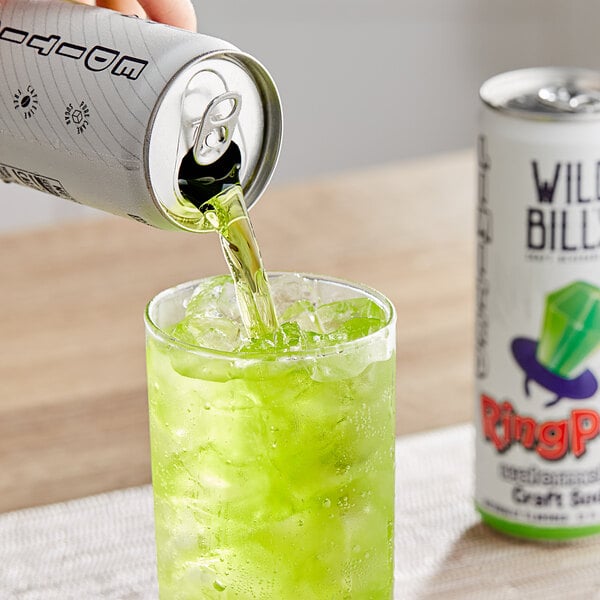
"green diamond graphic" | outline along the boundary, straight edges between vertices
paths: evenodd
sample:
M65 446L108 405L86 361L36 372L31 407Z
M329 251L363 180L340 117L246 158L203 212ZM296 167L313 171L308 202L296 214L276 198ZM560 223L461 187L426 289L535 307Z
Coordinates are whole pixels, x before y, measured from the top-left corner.
M584 362L600 345L600 288L586 282L578 281L557 290L546 297L544 320L536 354L538 361L550 371L564 378L570 378L585 368Z

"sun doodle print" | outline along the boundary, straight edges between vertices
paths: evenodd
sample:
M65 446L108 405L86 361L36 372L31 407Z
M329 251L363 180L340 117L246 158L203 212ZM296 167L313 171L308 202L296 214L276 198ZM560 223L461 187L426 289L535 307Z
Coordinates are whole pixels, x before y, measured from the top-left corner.
M22 114L25 120L29 119L34 116L39 106L38 96L34 88L29 84L24 91L19 88L13 96L13 102L14 108Z

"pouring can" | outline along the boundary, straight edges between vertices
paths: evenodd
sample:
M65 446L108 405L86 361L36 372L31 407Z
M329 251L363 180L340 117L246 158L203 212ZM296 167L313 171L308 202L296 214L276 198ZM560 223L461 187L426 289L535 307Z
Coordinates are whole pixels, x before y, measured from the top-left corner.
M177 183L179 164L190 150L199 161L216 161L233 141L240 148L242 159L240 175L247 205L252 206L266 187L277 161L282 137L282 109L277 89L269 73L257 60L225 41L103 9L60 0L5 0L0 5L0 180L19 184L161 228L196 230Z

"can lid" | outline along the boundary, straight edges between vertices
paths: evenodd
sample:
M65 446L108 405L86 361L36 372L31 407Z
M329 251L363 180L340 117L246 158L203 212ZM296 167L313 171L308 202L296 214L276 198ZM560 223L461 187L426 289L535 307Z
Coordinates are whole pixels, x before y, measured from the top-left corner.
M480 89L481 100L488 106L503 113L522 118L538 120L591 120L600 119L600 72L588 69L553 67L544 67L517 70L499 74L487 80Z
M206 231L206 223L197 209L186 202L179 191L178 174L183 159L191 150L199 164L209 164L219 158L232 142L239 148L241 155L240 181L243 187L246 204L249 208L258 200L270 180L279 156L283 127L281 102L276 86L266 69L254 58L234 48L206 53L188 64L175 75L163 92L154 111L146 139L147 180L156 206L177 228L193 231Z

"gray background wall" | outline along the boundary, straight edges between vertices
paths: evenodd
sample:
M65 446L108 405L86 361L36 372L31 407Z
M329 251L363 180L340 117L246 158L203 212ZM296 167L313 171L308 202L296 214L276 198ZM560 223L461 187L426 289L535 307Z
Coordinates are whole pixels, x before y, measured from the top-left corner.
M285 141L275 183L297 181L378 163L466 147L473 144L476 129L477 91L481 82L494 73L519 67L556 64L600 68L600 2L585 0L309 0L294 3L278 0L196 0L200 31L230 40L265 63L280 86L285 112ZM92 215L96 212L25 189L0 184L0 231Z

